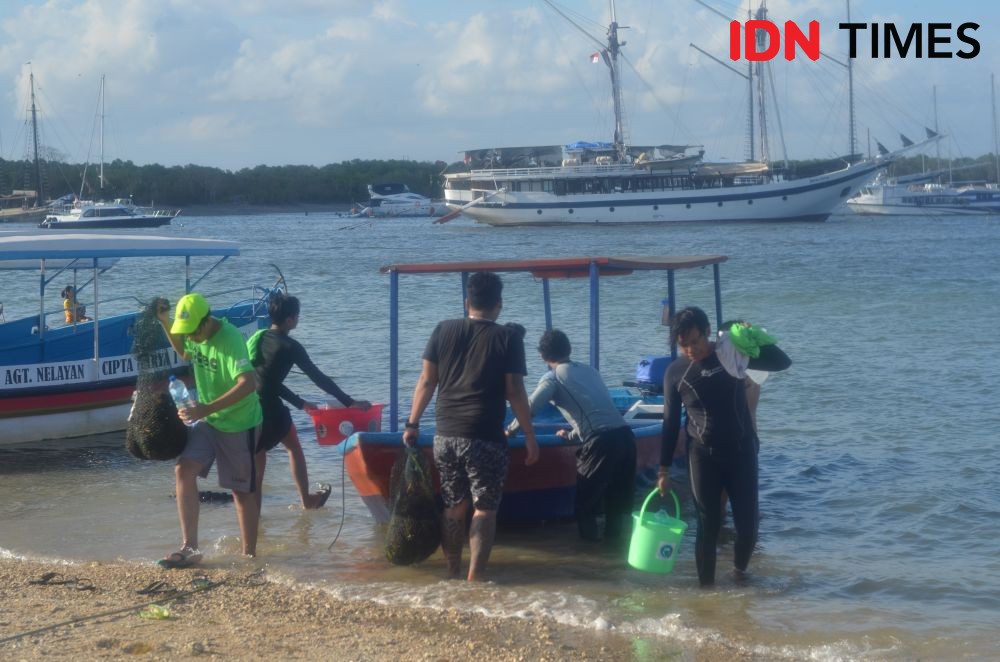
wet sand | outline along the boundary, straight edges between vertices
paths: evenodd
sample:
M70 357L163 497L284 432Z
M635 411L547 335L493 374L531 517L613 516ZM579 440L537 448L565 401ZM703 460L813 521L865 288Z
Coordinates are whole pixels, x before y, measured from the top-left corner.
M250 566L166 571L151 564L57 564L0 559L0 659L80 658L169 660L192 657L238 659L421 660L466 660L533 661L552 660L726 660L752 659L739 651L718 644L695 649L662 640L577 629L545 620L495 619L467 613L385 606L366 602L337 600L319 589L297 589L269 580L266 573ZM143 595L136 592L158 581L187 594L170 600L167 593ZM162 620L143 619L139 614L151 602L169 609L169 618ZM79 579L74 583L39 585L29 583L52 571L59 573L51 582ZM41 628L46 630L9 641L5 639ZM192 583L198 576L207 577L211 585Z

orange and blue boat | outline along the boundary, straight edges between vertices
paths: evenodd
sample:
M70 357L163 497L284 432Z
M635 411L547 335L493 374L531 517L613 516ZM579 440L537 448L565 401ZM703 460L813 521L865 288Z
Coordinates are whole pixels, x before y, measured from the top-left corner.
M399 277L438 274L458 274L461 278L463 301L468 275L478 271L529 274L542 284L546 329L553 327L549 281L556 279L589 278L589 329L590 365L600 369L600 278L645 272L665 273L666 306L671 317L674 311L675 273L681 271L700 271L710 266L713 274L717 324L722 322L719 266L728 259L720 255L703 256L623 257L582 257L516 260L495 260L437 263L393 264L380 268L390 279L390 320L388 432L361 431L350 435L344 446L345 470L374 518L386 522L389 514L388 502L391 467L403 446L400 424L399 375ZM524 465L525 451L523 436L509 439L511 453L508 475L498 517L501 521L543 521L573 517L576 476L576 453L580 444L568 442L555 434L567 424L555 407L541 413L533 420L540 449L540 461L529 467ZM653 470L659 465L662 427L662 397L633 387L611 387L611 394L635 432L637 448L637 473ZM417 446L430 458L434 431L423 428ZM676 357L676 348L671 348L671 355Z

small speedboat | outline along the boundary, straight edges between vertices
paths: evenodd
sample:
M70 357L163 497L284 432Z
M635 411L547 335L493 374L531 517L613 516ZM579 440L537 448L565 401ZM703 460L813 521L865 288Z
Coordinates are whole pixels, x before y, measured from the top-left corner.
M97 202L79 202L66 212L48 215L38 226L47 229L121 228L133 228L156 227L167 225L179 214L181 210L151 209L137 206L130 200L116 199L113 203Z
M437 217L448 213L448 208L444 202L437 202L425 196L410 191L407 185L399 183L368 184L369 198L368 206L355 213L356 217L390 218L397 217Z

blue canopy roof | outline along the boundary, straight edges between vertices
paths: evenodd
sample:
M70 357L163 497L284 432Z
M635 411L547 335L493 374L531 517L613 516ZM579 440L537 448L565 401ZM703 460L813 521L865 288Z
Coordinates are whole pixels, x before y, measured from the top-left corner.
M239 247L235 242L220 240L185 238L145 235L124 235L71 233L61 234L41 235L0 235L0 261L53 259L55 260L105 258L173 256L239 256Z

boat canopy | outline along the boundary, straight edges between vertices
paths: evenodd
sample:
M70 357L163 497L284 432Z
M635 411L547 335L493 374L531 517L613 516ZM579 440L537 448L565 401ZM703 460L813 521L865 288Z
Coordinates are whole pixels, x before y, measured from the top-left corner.
M15 260L84 259L172 256L239 256L239 247L235 242L220 240L141 235L93 234L73 233L52 235L0 235L0 262Z
M596 265L600 276L627 275L637 271L669 271L701 267L725 262L728 258L721 255L700 256L608 256L556 258L515 260L495 260L460 262L395 264L381 267L380 273L396 272L410 274L467 273L479 271L508 272L529 272L537 278L561 278L590 277L592 265Z
M602 276L628 275L638 271L667 272L667 297L664 302L671 318L675 311L675 271L711 266L713 272L716 322L719 326L722 321L720 275L719 265L729 259L722 255L689 256L592 256L504 260L487 260L429 263L403 263L384 265L379 271L390 276L389 344L390 382L390 396L389 419L392 433L397 431L399 415L399 278L401 274L419 275L457 273L461 275L463 300L466 292L468 275L478 271L528 273L541 280L546 329L552 329L553 325L549 280L563 278L589 278L589 295L590 365L599 370L600 343L599 320L599 281ZM671 354L676 356L676 347L671 346Z
M582 151L586 150L591 151L598 151L611 152L615 151L615 144L608 142L579 141L566 145L565 148L568 152Z

